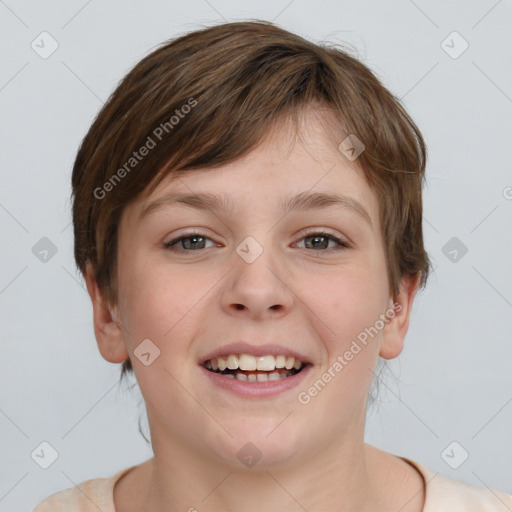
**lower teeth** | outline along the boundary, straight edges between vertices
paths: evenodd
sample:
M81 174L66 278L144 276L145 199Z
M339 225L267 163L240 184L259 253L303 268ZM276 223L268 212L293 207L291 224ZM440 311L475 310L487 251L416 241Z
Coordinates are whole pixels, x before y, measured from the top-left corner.
M227 369L221 372L219 371L209 370L222 375L227 378L239 380L245 382L262 382L273 381L283 379L298 373L301 370L290 369L292 370L278 370L270 372L247 372Z

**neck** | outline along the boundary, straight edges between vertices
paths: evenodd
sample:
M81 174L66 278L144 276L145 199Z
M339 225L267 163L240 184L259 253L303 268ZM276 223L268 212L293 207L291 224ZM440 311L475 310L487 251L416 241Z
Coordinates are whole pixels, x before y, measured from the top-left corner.
M355 425L352 432L347 432L343 439L329 440L315 446L315 450L299 460L292 455L286 462L278 465L256 466L241 469L239 464L230 464L217 458L207 458L182 443L175 443L152 436L155 456L152 460L147 481L146 510L154 512L240 510L247 512L257 512L267 510L284 512L302 510L335 510L342 512L369 510L379 510L379 498L375 483L370 475L372 462L362 436L354 434L363 430Z

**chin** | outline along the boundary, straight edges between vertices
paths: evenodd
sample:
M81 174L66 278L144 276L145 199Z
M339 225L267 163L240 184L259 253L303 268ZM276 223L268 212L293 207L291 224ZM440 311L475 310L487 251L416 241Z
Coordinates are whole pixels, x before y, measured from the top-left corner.
M286 413L277 418L247 418L238 422L233 421L224 423L227 430L231 433L232 437L227 434L223 435L221 441L217 440L214 450L223 463L238 471L244 469L253 471L278 469L294 464L301 447L304 448L304 438L297 429L297 423L285 418Z

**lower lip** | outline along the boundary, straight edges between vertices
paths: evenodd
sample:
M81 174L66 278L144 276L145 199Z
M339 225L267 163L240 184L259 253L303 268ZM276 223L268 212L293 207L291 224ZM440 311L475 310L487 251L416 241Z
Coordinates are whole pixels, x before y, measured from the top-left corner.
M198 367L208 379L214 384L219 387L245 398L250 397L269 397L274 396L289 390L299 385L304 380L310 369L311 365L307 364L299 373L275 381L253 382L240 381L236 379L228 378L218 373L212 372L201 366Z

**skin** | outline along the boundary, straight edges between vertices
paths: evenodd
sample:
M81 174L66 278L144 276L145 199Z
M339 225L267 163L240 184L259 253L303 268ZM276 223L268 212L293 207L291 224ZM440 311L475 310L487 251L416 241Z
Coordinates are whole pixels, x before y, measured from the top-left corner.
M406 461L364 443L364 427L367 396L378 357L389 359L399 356L408 327L413 300L418 287L418 278L404 278L397 299L402 308L306 406L298 402L297 395L314 384L351 345L352 341L392 306L376 197L356 162L350 162L337 148L340 141L327 126L328 114L318 111L307 113L301 140L295 139L290 125L284 124L246 157L214 169L188 172L175 181L165 179L149 197L144 193L124 210L119 227L118 252L118 303L109 308L95 282L90 265L85 278L93 305L95 336L104 359L117 364L130 357L147 409L154 457L125 474L113 490L117 512L198 510L291 511L388 511L419 512L424 503L423 479ZM218 346L239 340L276 342L305 354L314 366L301 385L274 398L242 399L211 384L198 367L198 360ZM371 217L371 225L349 208L331 207L320 210L282 212L278 207L282 198L306 191L345 194L359 201ZM232 212L201 211L182 205L167 205L139 218L146 205L170 192L227 194L238 203ZM249 235L263 248L263 254L249 264L234 250ZM147 367L133 353L143 339L149 339L160 349L160 356ZM261 451L261 459L251 469L240 463L236 453L249 441ZM175 252L163 244L192 230L200 231L199 250L178 242ZM313 234L326 230L350 244L346 249L330 239L320 238L320 248L315 248Z

